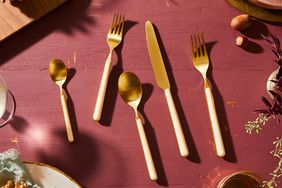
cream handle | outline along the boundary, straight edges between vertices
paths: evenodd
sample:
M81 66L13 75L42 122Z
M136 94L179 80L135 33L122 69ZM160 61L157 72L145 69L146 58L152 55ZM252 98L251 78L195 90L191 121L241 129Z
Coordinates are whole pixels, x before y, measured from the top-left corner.
M148 143L145 133L144 128L142 122L140 118L136 119L137 126L139 134L140 137L143 150L146 162L149 174L151 180L157 180L158 178L154 164L153 160Z
M112 50L110 50L110 52L105 64L100 85L96 102L94 111L93 118L95 121L99 121L101 118L102 111L104 102L108 80L110 73L111 64L112 60Z
M205 85L205 94L207 102L209 114L211 122L212 129L214 138L217 155L220 157L224 157L225 155L225 151L221 133L219 125L216 111L214 102L214 98L210 87L207 79L206 78Z
M68 109L66 101L66 98L63 92L63 89L59 89L61 90L60 93L61 102L64 116L65 123L66 127L67 137L69 142L73 142L74 140L74 138L71 125Z
M180 122L175 106L171 93L170 89L168 88L169 89L165 89L165 94L167 101L170 113L174 128L178 145L180 152L181 156L183 157L187 157L189 154L188 148L186 143L184 135Z

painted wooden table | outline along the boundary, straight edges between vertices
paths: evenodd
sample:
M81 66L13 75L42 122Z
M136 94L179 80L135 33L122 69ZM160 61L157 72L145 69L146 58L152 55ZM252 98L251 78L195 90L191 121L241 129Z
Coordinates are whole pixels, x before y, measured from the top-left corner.
M223 0L210 1L202 0L196 1L174 0L150 0L146 1L136 0L91 0L72 0L8 39L0 43L0 74L4 77L9 88L16 98L16 113L12 122L0 130L0 152L12 147L19 148L23 160L42 162L59 168L75 179L83 186L88 188L99 187L180 187L190 188L213 187L223 176L236 171L245 170L255 171L266 180L277 163L270 152L273 148L272 141L281 136L282 126L271 120L260 134L246 135L244 124L250 120L254 120L258 115L252 112L263 105L260 100L260 96L267 96L266 81L271 72L276 69L272 52L259 33L275 32L281 39L281 25L262 22L256 22L246 34L250 39L250 48L244 50L235 45L235 38L239 33L229 27L231 19L241 13ZM167 105L163 91L157 87L147 49L145 37L145 23L149 19L156 25L161 37L163 55L171 83L173 95L190 151L188 159L180 157ZM202 78L192 65L189 40L189 35L196 32L203 32L208 46L211 61L210 76L227 154L225 158L216 157L210 123L203 88ZM149 180L136 125L132 109L123 102L117 91L117 80L122 71L131 71L138 75L143 84L144 94L140 108L145 124L145 128L160 179L156 183ZM109 50L106 41L107 32L114 12L126 13L126 31L123 44L119 46L113 58L114 65L111 72L102 120L99 124L92 119L92 115L104 64ZM75 142L70 145L67 141L58 88L51 80L48 74L48 63L53 58L59 58L65 61L70 69L71 77L67 85L68 103L75 134Z

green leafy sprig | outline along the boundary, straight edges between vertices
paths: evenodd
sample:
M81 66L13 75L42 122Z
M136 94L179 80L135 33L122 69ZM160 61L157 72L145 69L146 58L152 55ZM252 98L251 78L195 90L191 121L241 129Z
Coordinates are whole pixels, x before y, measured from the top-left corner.
M274 115L267 116L263 113L260 113L256 119L255 121L248 121L246 125L245 124L246 132L246 133L251 134L254 130L257 134L258 133L262 130L262 126L263 126L271 119L277 117Z
M267 181L263 181L263 183L262 187L264 187L273 188L278 186L279 179L282 175L282 136L281 138L277 138L273 143L275 146L274 150L272 151L271 152L272 155L279 160L277 167L270 173L271 179Z

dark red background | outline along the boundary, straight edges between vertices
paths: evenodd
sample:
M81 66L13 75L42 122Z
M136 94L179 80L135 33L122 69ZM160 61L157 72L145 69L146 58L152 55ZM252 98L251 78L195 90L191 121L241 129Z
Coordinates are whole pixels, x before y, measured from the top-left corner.
M235 45L235 37L239 34L230 27L230 20L241 12L222 0L209 1L203 0L194 1L178 0L117 0L113 1L109 0L71 0L62 6L0 44L0 73L5 79L9 88L16 98L16 115L11 123L0 130L0 151L13 147L19 148L23 160L43 162L54 166L64 171L85 187L186 187L192 188L213 187L224 175L241 170L253 170L265 179L269 178L268 173L274 169L277 163L270 153L273 148L272 141L281 135L282 128L275 120L268 123L260 134L246 135L244 125L249 120L254 120L257 116L252 110L264 106L260 101L260 96L266 96L266 82L268 77L277 67L274 61L274 55L259 33L275 32L281 39L281 25L262 22L257 22L245 33L251 40L248 50L243 50ZM157 87L147 50L144 25L148 19L154 23L161 37L161 48L171 83L173 95L190 151L190 156L186 159L180 157L167 105L163 91ZM191 33L203 32L209 49L211 62L209 76L212 82L217 109L227 153L224 159L217 157L214 150L211 128L203 88L202 78L192 65L189 38ZM138 75L143 84L144 94L140 108L145 122L145 127L159 176L159 182L153 182L149 179L135 122L133 110L122 101L117 92L117 78L124 71L131 71ZM125 14L127 19L123 44L119 46L113 57L113 67L111 72L103 117L100 125L91 119L104 64L109 50L106 40L107 32L115 12ZM73 76L67 84L67 91L69 95L69 106L75 133L75 143L71 144L67 142L63 117L59 95L59 89L51 80L48 74L48 65L51 58L60 58L66 62L70 59ZM73 53L76 53L77 63L73 63Z

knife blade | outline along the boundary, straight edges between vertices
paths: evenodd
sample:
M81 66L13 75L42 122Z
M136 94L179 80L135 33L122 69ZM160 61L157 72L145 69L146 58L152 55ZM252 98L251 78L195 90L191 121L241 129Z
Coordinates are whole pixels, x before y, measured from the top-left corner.
M154 30L152 23L148 21L146 24L146 33L147 45L149 50L149 54L153 68L153 69L157 83L157 84L160 88L165 89L170 88L170 84L169 81L165 67L162 56L160 52L160 51L158 43Z
M160 50L157 39L155 33L153 25L150 21L147 21L145 26L146 28L146 37L147 45L151 62L156 81L158 86L164 90L169 109L174 128L175 133L181 157L187 157L189 153L188 149L182 128L180 122L171 93L170 88L169 78L168 78L163 59Z

